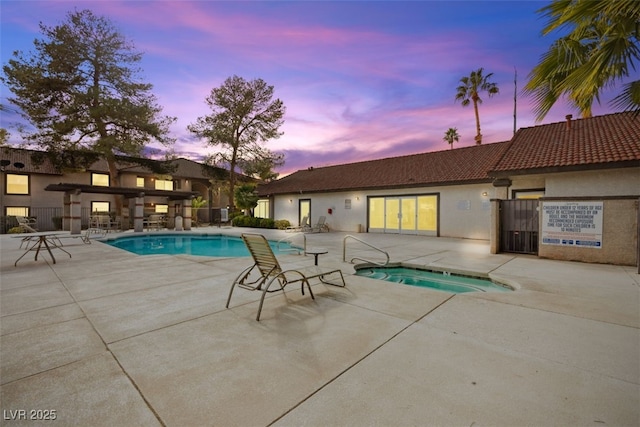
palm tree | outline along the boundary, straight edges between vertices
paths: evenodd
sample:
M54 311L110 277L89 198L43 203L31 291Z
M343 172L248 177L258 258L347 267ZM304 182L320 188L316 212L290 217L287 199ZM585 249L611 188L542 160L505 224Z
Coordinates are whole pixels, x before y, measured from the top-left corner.
M498 93L499 91L497 84L489 81L493 74L492 72L484 76L482 67L477 70L471 72L471 75L460 78L461 85L457 87L456 101L461 100L462 106L466 106L473 102L476 121L477 134L475 137L476 144L481 144L482 138L478 108L478 104L482 104L482 100L479 95L480 92L487 92L490 97Z
M458 132L457 128L449 128L445 133L443 140L450 144L451 148L452 150L453 148L453 142L459 142L460 136Z
M201 196L197 196L197 197L191 200L192 211L192 220L193 224L198 225L198 213L199 209L206 207L208 203L208 201Z
M536 118L540 122L559 99L564 95L584 117L590 117L593 100L599 101L600 91L631 75L630 70L636 70L636 63L640 61L640 30L638 26L640 14L640 4L637 0L599 1L575 0L577 1L554 1L538 11L550 19L542 34L547 35L559 29L570 29L567 35L556 40L529 75L529 81L523 91L534 97ZM640 112L640 79L623 84L621 91L612 102L613 107L625 110L634 110Z

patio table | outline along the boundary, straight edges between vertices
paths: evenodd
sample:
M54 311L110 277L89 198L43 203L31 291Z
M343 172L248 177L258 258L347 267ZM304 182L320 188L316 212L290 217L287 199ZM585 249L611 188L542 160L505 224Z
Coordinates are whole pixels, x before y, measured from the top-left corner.
M52 252L52 249L58 249L66 253L71 259L71 254L62 248L62 244L57 236L67 233L45 232L40 232L38 233L30 233L26 242L26 248L24 253L15 261L14 266L26 255L30 252L35 251L35 260L38 261L38 256L43 246L49 254L54 264L57 262ZM14 237L24 239L26 236L16 236Z

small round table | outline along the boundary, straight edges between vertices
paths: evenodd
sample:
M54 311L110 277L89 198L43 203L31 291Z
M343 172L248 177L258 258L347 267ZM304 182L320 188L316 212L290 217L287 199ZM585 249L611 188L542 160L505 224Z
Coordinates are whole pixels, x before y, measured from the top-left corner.
M310 254L314 255L314 265L317 266L318 264L318 256L322 254L327 254L328 250L324 248L307 248L305 252L306 254Z

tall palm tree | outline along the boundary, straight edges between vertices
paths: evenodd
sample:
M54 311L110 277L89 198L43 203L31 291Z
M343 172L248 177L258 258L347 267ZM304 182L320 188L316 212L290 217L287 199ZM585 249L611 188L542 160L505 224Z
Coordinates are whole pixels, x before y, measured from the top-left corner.
M451 148L452 150L453 148L453 142L459 142L460 136L458 132L457 128L449 128L445 133L443 140L450 144Z
M640 4L637 0L599 1L575 0L577 1L554 1L538 11L550 20L541 34L547 35L558 29L570 29L569 33L554 42L529 75L529 80L523 92L533 96L535 104L536 120L541 121L563 94L584 117L590 117L593 101L598 101L601 89L613 86L615 82L630 76L640 61ZM640 111L640 80L637 79L623 85L622 90L611 103L616 109Z
M481 145L482 138L478 108L478 104L482 103L479 93L486 92L490 97L500 92L496 83L488 81L493 76L493 72L483 76L484 68L480 68L471 72L471 74L460 79L461 85L457 87L456 101L461 100L462 106L466 106L473 102L476 121L477 134L475 137L476 144Z

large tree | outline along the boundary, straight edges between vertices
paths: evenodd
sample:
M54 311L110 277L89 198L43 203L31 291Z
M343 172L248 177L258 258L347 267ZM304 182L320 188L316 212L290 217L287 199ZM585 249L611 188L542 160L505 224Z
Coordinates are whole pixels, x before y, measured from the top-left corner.
M275 180L279 175L275 170L275 169L284 165L285 164L284 155L280 153L274 153L269 150L263 148L262 150L258 150L256 154L251 158L247 159L240 163L240 166L244 174L259 179L264 182L269 182Z
M635 0L600 1L583 0L556 0L538 11L548 19L548 23L541 33L546 36L557 30L569 32L554 42L529 75L529 81L523 91L534 97L536 120L541 121L560 98L566 96L574 108L578 109L583 117L591 117L593 101L599 102L602 89L614 86L630 75L630 70L636 71L636 63L640 58L640 2ZM612 102L613 106L620 109L640 111L640 79L624 83L620 92Z
M107 159L112 185L117 186L119 181L116 159L118 155L139 156L148 142L155 141L168 145L173 141L167 136L169 125L176 119L160 116L161 108L151 93L152 85L141 81L138 76L141 56L110 21L87 10L67 14L67 20L53 28L40 23L43 38L34 40L35 51L27 53L16 51L3 69L2 81L8 86L13 94L9 101L20 108L22 116L33 126L33 130L25 130L22 136L29 143L35 144L52 154L52 159L61 167L81 167L87 165L66 163L74 163L80 159L96 160L93 156L60 155L64 153L89 152Z
M257 79L249 81L237 76L232 76L224 81L220 87L214 88L206 99L206 103L212 109L212 114L199 117L196 122L188 126L188 130L199 137L206 139L209 145L219 146L223 149L217 155L218 164L226 164L229 168L229 189L230 207L234 208L234 190L236 179L236 168L243 162L254 160L265 153L269 153L261 144L271 139L279 138L282 134L279 130L284 121L285 107L280 99L273 100L274 88L268 85L261 79Z
M493 74L493 72L483 76L484 68L480 68L471 72L469 76L462 77L460 80L461 85L457 87L456 101L461 101L462 106L467 106L472 102L474 109L477 133L475 137L476 144L481 144L482 140L478 107L482 102L479 94L486 91L489 97L490 97L500 92L497 84L489 81Z

